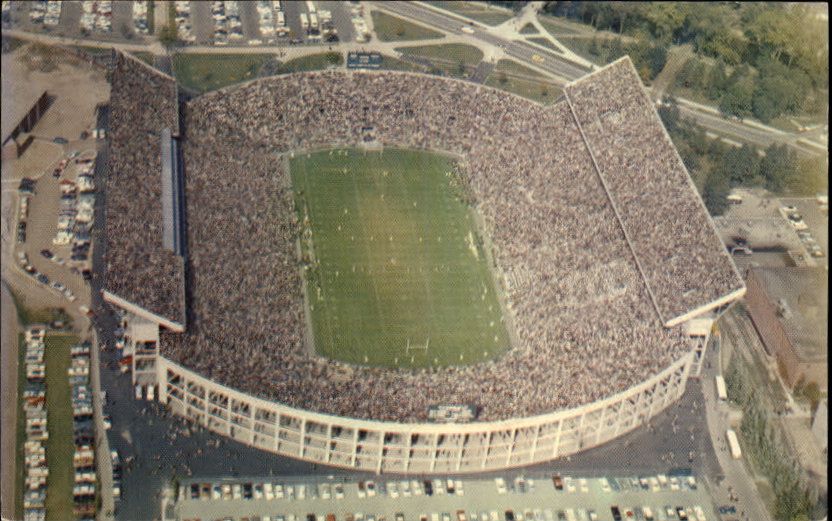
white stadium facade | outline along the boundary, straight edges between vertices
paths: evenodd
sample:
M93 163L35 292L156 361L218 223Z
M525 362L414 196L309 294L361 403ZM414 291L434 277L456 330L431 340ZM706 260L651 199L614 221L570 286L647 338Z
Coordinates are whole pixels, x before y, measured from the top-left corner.
M566 86L562 99L549 107L476 84L418 74L375 71L326 71L266 78L185 100L174 80L128 55L116 53L110 109L110 161L106 192L104 301L123 312L134 385L151 386L171 411L222 435L269 452L322 464L383 473L451 474L489 471L544 462L598 446L647 423L683 395L689 377L697 377L714 320L745 293L744 285L629 59L625 57ZM462 156L495 254L519 344L500 360L467 368L423 372L348 366L303 352L303 305L300 270L289 261L294 254L292 235L265 250L262 264L245 249L222 241L258 243L256 233L239 224L226 231L221 208L256 229L261 184L287 177L277 161L263 161L263 154L363 145L368 135L382 145L447 151ZM479 414L473 421L440 423L428 420L427 409L469 403ZM248 275L281 263L290 266L274 285L261 291L262 280ZM507 274L526 273L533 283L508 284ZM505 219L515 212L528 212L528 219ZM246 172L247 182L233 180L239 172Z

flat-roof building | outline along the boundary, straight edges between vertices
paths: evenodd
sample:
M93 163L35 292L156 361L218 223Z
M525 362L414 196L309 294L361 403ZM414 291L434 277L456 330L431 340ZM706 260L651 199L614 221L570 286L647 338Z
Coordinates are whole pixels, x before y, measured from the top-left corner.
M750 316L768 352L777 358L781 373L788 385L793 386L802 378L806 382L815 382L823 389L828 383L827 352L828 325L826 320L828 308L828 271L819 267L785 267L781 268L753 268L748 271L746 301Z

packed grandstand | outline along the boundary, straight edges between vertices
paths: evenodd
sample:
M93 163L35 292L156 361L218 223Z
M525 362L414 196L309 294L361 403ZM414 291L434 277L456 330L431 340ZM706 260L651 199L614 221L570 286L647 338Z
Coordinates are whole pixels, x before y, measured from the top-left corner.
M472 83L411 73L340 71L312 72L267 78L209 93L179 104L175 81L127 55L117 54L112 79L109 174L107 183L105 292L111 302L125 302L162 324L160 355L211 380L250 395L305 410L353 418L411 423L427 421L432 406L472 404L480 422L525 417L581 406L619 393L651 378L692 350L682 321L736 298L744 287L627 57L565 87L565 98L550 107ZM368 128L382 145L442 151L462 156L473 206L483 219L502 278L516 345L499 359L474 365L425 369L372 368L323 358L305 349L305 311L296 241L299 230L284 154L295 151L361 146ZM165 128L180 136L184 174L187 254L184 259L163 248L159 143Z

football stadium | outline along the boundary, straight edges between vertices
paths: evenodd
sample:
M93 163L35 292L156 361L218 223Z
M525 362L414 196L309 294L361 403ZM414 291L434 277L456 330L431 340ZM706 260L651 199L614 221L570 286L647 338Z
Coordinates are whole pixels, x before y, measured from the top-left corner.
M563 98L550 107L475 83L414 73L334 70L263 78L194 97L180 91L175 80L127 54L117 53L111 73L104 241L104 300L122 312L134 384L149 389L174 412L215 432L266 451L323 464L377 472L432 474L478 472L541 463L599 445L643 425L683 395L688 378L697 376L713 323L746 289L629 59L625 57L565 86Z

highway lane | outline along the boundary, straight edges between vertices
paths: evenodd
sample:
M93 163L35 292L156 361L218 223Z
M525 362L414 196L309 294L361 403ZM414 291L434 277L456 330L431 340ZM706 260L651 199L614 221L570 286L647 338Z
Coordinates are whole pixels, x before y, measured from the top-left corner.
M776 133L739 122L728 120L720 116L680 105L680 112L683 116L693 119L708 130L726 137L764 147L777 143L785 143L804 153L817 155L827 153L823 145L813 146L797 142L802 136L791 133ZM503 49L506 55L544 70L566 82L582 77L588 73L588 69L564 59L559 59L551 53L544 52L527 43L502 38L477 26L469 26L474 31L466 35ZM467 24L467 20L449 13L443 13L417 3L394 1L392 2L371 2L374 7L430 25L455 35L465 35L461 28ZM539 58L533 59L536 54Z

